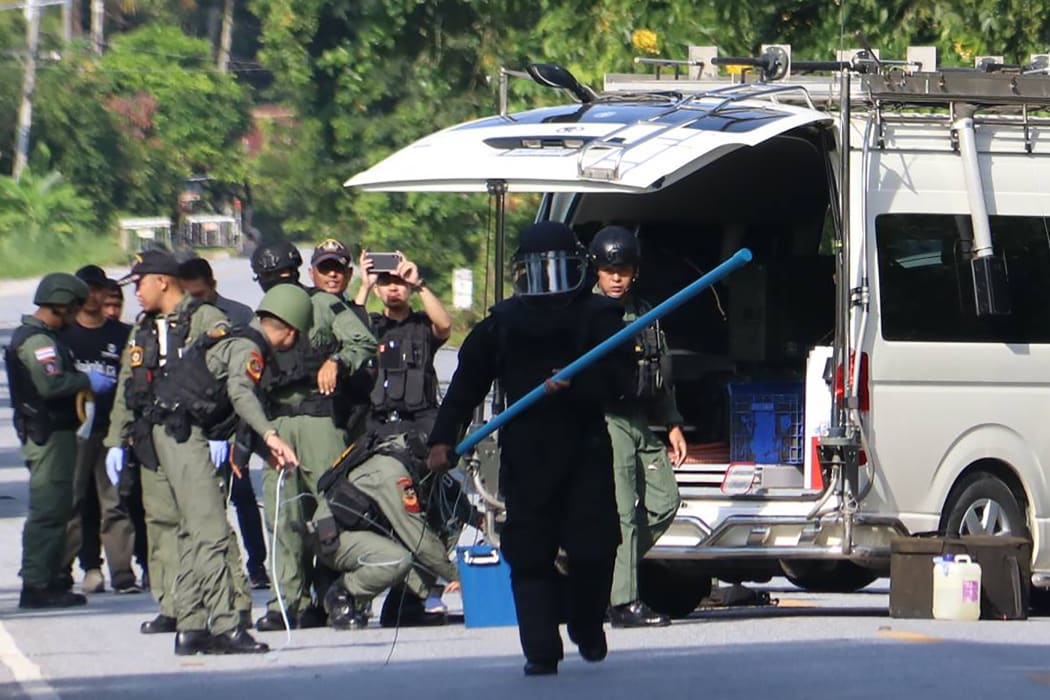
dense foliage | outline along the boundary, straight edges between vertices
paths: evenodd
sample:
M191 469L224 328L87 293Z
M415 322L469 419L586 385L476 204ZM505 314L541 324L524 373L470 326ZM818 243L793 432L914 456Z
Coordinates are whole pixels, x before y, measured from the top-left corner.
M115 214L164 215L172 213L185 177L206 174L249 202L262 235L314 239L332 235L376 249L402 249L418 259L441 290L453 266L470 266L482 272L490 214L485 196L364 194L344 191L340 182L401 146L440 127L496 110L495 75L500 66L519 68L532 59L563 63L585 82L599 87L605 71L645 70L631 61L635 56L685 57L688 44L717 44L724 53L752 53L764 42L791 43L797 57L832 58L836 48L858 45L858 30L886 56L902 56L906 45L936 45L943 65L969 65L976 54L1002 54L1013 62L1050 47L1050 21L1031 0L838 0L711 0L703 3L681 0L578 2L563 0L240 0L235 2L232 75L214 68L223 0L107 0L107 48L101 60L88 53L85 43L61 48L54 19L45 22L45 45L62 49L61 60L42 61L33 136L49 155L36 172L59 171L90 204L94 231L110 231ZM13 123L21 74L18 62L0 63L0 123ZM511 109L566 98L527 81L511 81ZM250 131L252 106L281 105L289 118L255 120L261 150L246 157L240 141ZM0 17L0 43L20 47L22 21L18 12ZM515 227L530 217L534 199L511 200L510 224ZM10 149L3 146L0 167L10 170Z

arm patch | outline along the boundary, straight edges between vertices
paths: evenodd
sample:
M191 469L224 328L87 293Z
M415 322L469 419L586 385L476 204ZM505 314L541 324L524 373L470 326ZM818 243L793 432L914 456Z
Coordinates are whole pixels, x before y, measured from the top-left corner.
M261 355L258 351L252 351L247 363L246 372L247 376L252 379L253 382L257 383L260 381L264 368L264 361Z

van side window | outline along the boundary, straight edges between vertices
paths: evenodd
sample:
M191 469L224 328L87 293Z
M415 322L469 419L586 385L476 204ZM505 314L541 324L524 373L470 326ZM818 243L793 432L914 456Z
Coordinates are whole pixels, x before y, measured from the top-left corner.
M978 318L974 312L973 284L971 268L972 229L968 215L916 214L886 214L876 217L880 312L883 337L889 340L914 341L1050 343L1050 219L1042 217L1012 216L991 216L990 224L995 252L1006 260L1014 312L1007 316L995 318Z

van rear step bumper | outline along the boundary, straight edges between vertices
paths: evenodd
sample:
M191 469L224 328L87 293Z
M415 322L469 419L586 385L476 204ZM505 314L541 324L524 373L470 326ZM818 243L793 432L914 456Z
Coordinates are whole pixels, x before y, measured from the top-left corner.
M854 516L852 551L847 555L843 550L843 525L839 516L829 516L819 520L788 516L731 516L712 529L698 517L680 515L647 555L652 558L696 560L717 559L848 559L856 561L875 560L889 561L892 539L910 534L897 519L859 515Z

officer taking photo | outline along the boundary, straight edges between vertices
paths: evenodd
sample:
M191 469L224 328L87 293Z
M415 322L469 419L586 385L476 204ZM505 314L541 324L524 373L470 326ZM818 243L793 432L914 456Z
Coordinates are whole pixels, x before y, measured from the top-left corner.
M308 294L312 305L312 324L308 333L302 333L291 347L276 353L262 388L267 397L267 416L297 452L301 465L282 485L282 503L276 503L278 477L282 475L269 465L263 471L266 526L272 528L277 508L281 509L278 529L271 538L282 565L275 575L291 627L321 626L328 618L310 592L311 584L318 588L318 597L323 599L324 582L313 575L313 553L307 548L302 535L306 521L327 516L327 504L317 498L317 482L324 470L337 461L350 441L347 429L359 434L363 426L352 405L366 401L368 396L353 396L348 390L350 379L371 363L376 351L375 339L363 321L342 299L321 289L304 289L299 282L300 253L291 243L284 241L258 247L250 260L253 272L265 292L287 284ZM285 629L280 601L274 593L266 614L254 623L260 632Z
M458 367L439 410L430 439L429 468L437 473L449 469L451 450L495 379L499 380L511 403L545 382L549 394L500 430L501 487L506 503L506 523L501 535L501 547L509 566L527 675L555 675L564 652L558 626L563 616L563 589L568 588L568 635L586 661L597 662L606 658L607 646L602 624L608 602L619 531L611 466L612 454L602 404L621 397L631 365L626 351L615 350L580 373L569 383L551 381L552 374L623 327L622 311L613 301L590 293L594 280L587 254L568 225L544 221L523 229L513 261L514 297L493 307L490 315L475 326L460 348ZM568 576L563 580L554 566L559 547L568 554Z
M647 552L672 523L681 500L667 446L648 428L652 424L666 426L675 467L685 460L687 447L681 427L683 420L677 409L670 370L670 354L661 326L657 321L642 331L633 342L634 376L624 397L606 404L606 420L613 448L613 468L622 542L618 548L610 601L610 621L613 627L665 626L671 623L667 616L653 611L639 599L638 565ZM626 323L649 311L650 305L630 292L640 270L641 247L634 233L621 226L607 226L596 234L589 248L597 268L596 291L621 305Z
M77 370L70 349L60 339L57 332L73 323L78 309L88 299L89 289L83 281L67 273L52 273L44 277L38 285L32 302L39 307L32 315L25 315L4 352L14 416L14 424L30 474L28 513L23 530L21 574L23 585L19 600L19 608L67 607L86 604L86 598L69 590L63 582L66 574L63 564L66 527L72 514L74 466L77 448L75 432L82 419L78 416L78 397L82 403L89 391L104 392L112 386L112 379L99 372L85 374Z

